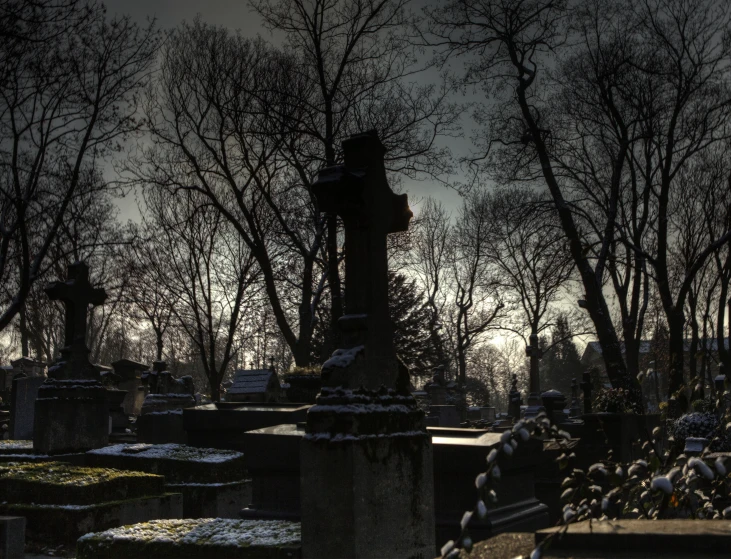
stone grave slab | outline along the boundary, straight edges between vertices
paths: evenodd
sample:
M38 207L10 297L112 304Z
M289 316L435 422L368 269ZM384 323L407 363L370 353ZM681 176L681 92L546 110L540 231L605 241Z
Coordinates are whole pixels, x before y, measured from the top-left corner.
M120 559L132 557L143 557L147 559L178 559L182 557L195 557L199 559L295 559L301 558L300 545L300 528L298 523L278 521L258 521L209 518L208 519L158 520L86 535L79 539L77 546L77 559Z
M311 405L295 403L251 404L228 402L219 402L185 409L183 413L183 422L189 446L235 450L248 453L244 441L244 432L282 424L294 424L305 421L307 412Z
M39 389L45 381L45 377L20 377L12 380L11 399L10 422L9 426L11 439L21 440L26 439L32 439L33 435L35 411L35 401L37 397Z
M242 507L248 505L251 499L251 480L247 478L244 455L236 451L197 448L176 444L153 445L149 444L119 444L87 452L87 461L90 465L157 474L165 477L165 491L183 494L183 518L203 518L208 517L237 518Z
M0 464L0 494L4 495L5 502L0 503L0 515L24 516L27 521L27 538L35 542L62 543L72 543L82 535L86 533L157 518L179 518L182 514L182 495L173 493L165 493L163 487L164 481L162 477L139 472L130 472L106 469L77 467L58 462L30 463L16 463Z

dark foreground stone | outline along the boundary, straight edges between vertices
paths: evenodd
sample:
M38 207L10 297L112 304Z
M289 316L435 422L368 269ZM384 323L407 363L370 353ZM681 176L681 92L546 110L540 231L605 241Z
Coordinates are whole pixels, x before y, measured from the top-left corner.
M298 523L279 521L261 521L222 519L187 519L183 520L157 520L86 535L80 538L77 545L77 559L124 559L132 557L143 557L147 559L182 559L186 558L207 559L300 559L300 527Z
M563 551L579 557L601 556L610 559L623 556L627 553L643 553L653 557L686 557L731 556L731 521L719 520L618 520L616 521L585 521L570 525L560 538L553 537L549 547L547 556L567 556ZM562 528L551 528L536 532L536 544L545 541Z

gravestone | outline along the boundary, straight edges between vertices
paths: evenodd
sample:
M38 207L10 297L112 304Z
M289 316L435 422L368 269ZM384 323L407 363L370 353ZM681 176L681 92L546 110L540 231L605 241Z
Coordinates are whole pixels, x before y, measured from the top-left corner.
M61 358L48 368L48 377L39 390L35 406L34 437L34 449L39 453L48 454L73 453L107 445L109 423L106 391L100 381L100 373L89 360L89 350L86 345L87 311L89 306L103 304L107 296L103 289L93 288L89 281L88 267L81 261L68 266L68 277L67 281L51 283L46 289L49 299L63 302L65 310L64 346L61 350Z
M240 369L235 372L232 386L227 390L226 397L226 402L241 402L273 403L281 401L281 387L280 382L276 373L273 369Z
M185 444L187 440L183 420L183 409L196 406L195 391L192 377L188 376L176 378L166 369L166 362L156 361L153 365L153 370L141 374L141 381L147 386L149 393L145 396L140 415L136 422L137 430L137 438L139 442L163 444L168 443L176 443Z
M320 211L338 214L343 220L345 235L345 314L339 320L343 344L322 367L323 389L307 415L306 431L301 444L302 553L305 559L332 557L386 558L391 557L433 557L435 551L434 524L433 460L431 439L424 427L423 415L409 391L410 383L396 356L388 304L387 234L407 230L411 215L405 195L395 195L387 183L384 162L385 149L374 131L353 136L343 143L345 165L323 169L313 187Z
M139 390L141 382L141 376L148 368L145 364L127 359L121 359L112 363L115 374L119 377L118 389L128 391L122 404L125 414L130 415L140 415L145 395L144 390Z
M40 387L46 381L45 377L30 377L18 375L13 381L12 388L9 431L10 429L10 439L21 440L29 440L33 438L34 429L35 403Z

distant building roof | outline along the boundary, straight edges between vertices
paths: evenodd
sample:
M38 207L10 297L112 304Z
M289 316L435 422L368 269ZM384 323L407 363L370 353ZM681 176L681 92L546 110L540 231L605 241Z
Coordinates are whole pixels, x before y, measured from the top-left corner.
M233 383L227 391L228 394L253 394L264 393L268 391L273 380L276 381L276 375L272 370L266 369L245 370L241 369L235 372L234 376Z

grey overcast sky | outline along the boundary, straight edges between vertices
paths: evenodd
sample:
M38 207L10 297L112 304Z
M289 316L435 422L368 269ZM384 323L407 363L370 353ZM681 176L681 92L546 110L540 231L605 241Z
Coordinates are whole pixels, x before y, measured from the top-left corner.
M232 30L239 30L246 36L254 36L259 34L268 39L272 38L270 32L262 27L260 18L251 11L247 0L105 0L109 15L119 14L129 15L138 22L144 23L148 17L155 17L160 27L165 30L174 27L185 21L192 21L198 13L206 23L226 26ZM448 209L456 208L459 204L459 196L453 191L431 181L406 181L403 185L412 203L429 195L440 200ZM123 219L137 215L136 202L129 196L119 203ZM467 149L467 142L457 142L460 149ZM456 143L452 139L451 144ZM418 205L415 209L418 212Z

